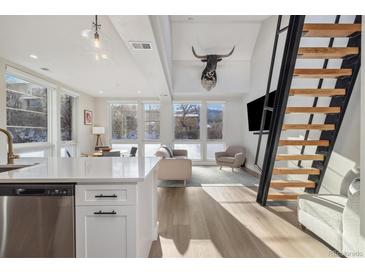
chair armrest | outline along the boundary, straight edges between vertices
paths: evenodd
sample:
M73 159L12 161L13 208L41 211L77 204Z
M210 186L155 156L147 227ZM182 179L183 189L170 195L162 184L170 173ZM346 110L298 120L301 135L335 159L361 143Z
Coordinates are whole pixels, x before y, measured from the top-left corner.
M235 167L239 167L244 164L245 160L245 156L244 153L236 153L235 156L235 160L233 164Z
M183 156L187 157L188 155L188 151L184 149L173 149L173 156Z

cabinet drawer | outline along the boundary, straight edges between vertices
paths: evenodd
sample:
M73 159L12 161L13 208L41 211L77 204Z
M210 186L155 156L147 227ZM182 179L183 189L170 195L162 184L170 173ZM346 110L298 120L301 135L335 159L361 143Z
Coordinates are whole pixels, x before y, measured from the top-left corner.
M136 186L132 185L76 185L76 206L81 205L135 205L136 203Z

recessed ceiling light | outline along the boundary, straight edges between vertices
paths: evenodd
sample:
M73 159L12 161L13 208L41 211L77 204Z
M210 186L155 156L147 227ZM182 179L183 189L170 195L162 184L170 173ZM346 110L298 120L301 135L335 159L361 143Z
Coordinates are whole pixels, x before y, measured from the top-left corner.
M105 92L103 90L99 90L99 94L103 94Z
M100 60L100 58L99 54L95 54L95 60L98 61Z
M101 58L104 59L108 59L108 58L107 54L101 54Z
M87 29L81 31L81 36L85 38L88 38L90 34L91 30Z
M140 94L143 92L140 90L138 90L137 93Z
M38 56L34 54L30 54L29 57L33 59L38 59Z

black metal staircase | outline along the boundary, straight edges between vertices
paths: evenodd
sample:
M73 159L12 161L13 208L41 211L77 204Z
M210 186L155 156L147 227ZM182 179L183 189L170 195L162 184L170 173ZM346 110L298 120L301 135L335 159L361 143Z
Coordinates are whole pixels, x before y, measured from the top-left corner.
M263 205L269 200L295 200L300 193L285 192L286 189L303 189L307 192L318 193L342 123L360 67L361 37L361 16L356 16L354 24L339 24L340 16L337 16L334 24L304 24L305 16L290 16L286 39L272 115L257 197L257 202ZM300 48L301 37L324 37L331 38L328 47L312 47ZM298 58L324 59L323 67L319 69L296 69L295 65ZM312 88L298 89L291 88L293 77L319 79L318 85ZM294 106L287 106L289 96L308 96L314 98L312 107ZM308 123L304 124L291 124L285 123L285 116L293 113L310 115ZM289 140L281 139L283 130L305 130L306 132L303 140ZM302 146L300 154L277 154L278 146ZM349 37L347 47L333 48L334 37ZM275 161L291 161L298 161L298 167L294 168L282 167L275 167ZM329 59L342 59L341 67L337 69L327 68ZM329 107L317 107L318 97L331 97ZM334 88L322 88L324 78L336 79L336 84ZM313 114L321 114L326 115L323 124L313 124ZM308 180L287 180L288 175L308 175ZM309 133L313 130L321 130L320 137L315 140L309 139ZM306 154L305 150L308 145L317 147L315 154ZM301 161L312 160L312 168L302 168ZM270 88L273 63L271 64L268 87ZM263 125L262 123L260 132L258 148L260 147ZM272 179L273 176L284 176L285 179ZM276 39L272 50L276 52ZM265 104L264 112L268 111ZM277 20L280 25L281 17ZM276 36L280 29L278 26ZM258 152L255 163L257 163ZM276 59L272 58L272 63Z

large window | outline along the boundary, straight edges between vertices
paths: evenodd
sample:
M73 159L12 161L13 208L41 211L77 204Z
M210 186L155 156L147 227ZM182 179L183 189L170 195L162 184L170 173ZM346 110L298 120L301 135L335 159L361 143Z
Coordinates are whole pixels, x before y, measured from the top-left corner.
M48 114L47 101L48 91L46 87L31 82L9 74L5 75L6 82L7 98L6 102L7 120L7 128L11 133L15 143L33 143L48 142Z
M66 94L62 94L60 97L60 127L61 141L72 141L73 139L73 126L74 104L74 97Z
M183 149L187 150L188 154L188 158L194 160L201 160L201 145L198 143L192 143L188 144L175 144L174 147L176 149Z
M225 144L223 143L208 143L206 147L206 156L207 160L214 160L215 158L215 153L217 152L221 152L225 151Z
M113 103L111 106L111 112L112 134L112 140L135 140L138 138L137 129L138 124L137 121L137 116L138 104L126 104Z
M145 103L144 106L144 138L147 140L159 140L160 138L160 104L150 103Z
M157 152L161 145L158 143L148 143L150 144L145 144L144 149L144 156L147 157L155 157L155 153Z
M201 104L187 104L175 103L173 107L175 124L175 139L191 139L195 140L200 139L200 110Z
M207 139L212 140L221 140L223 137L223 106L225 106L221 103L208 103L207 106Z

